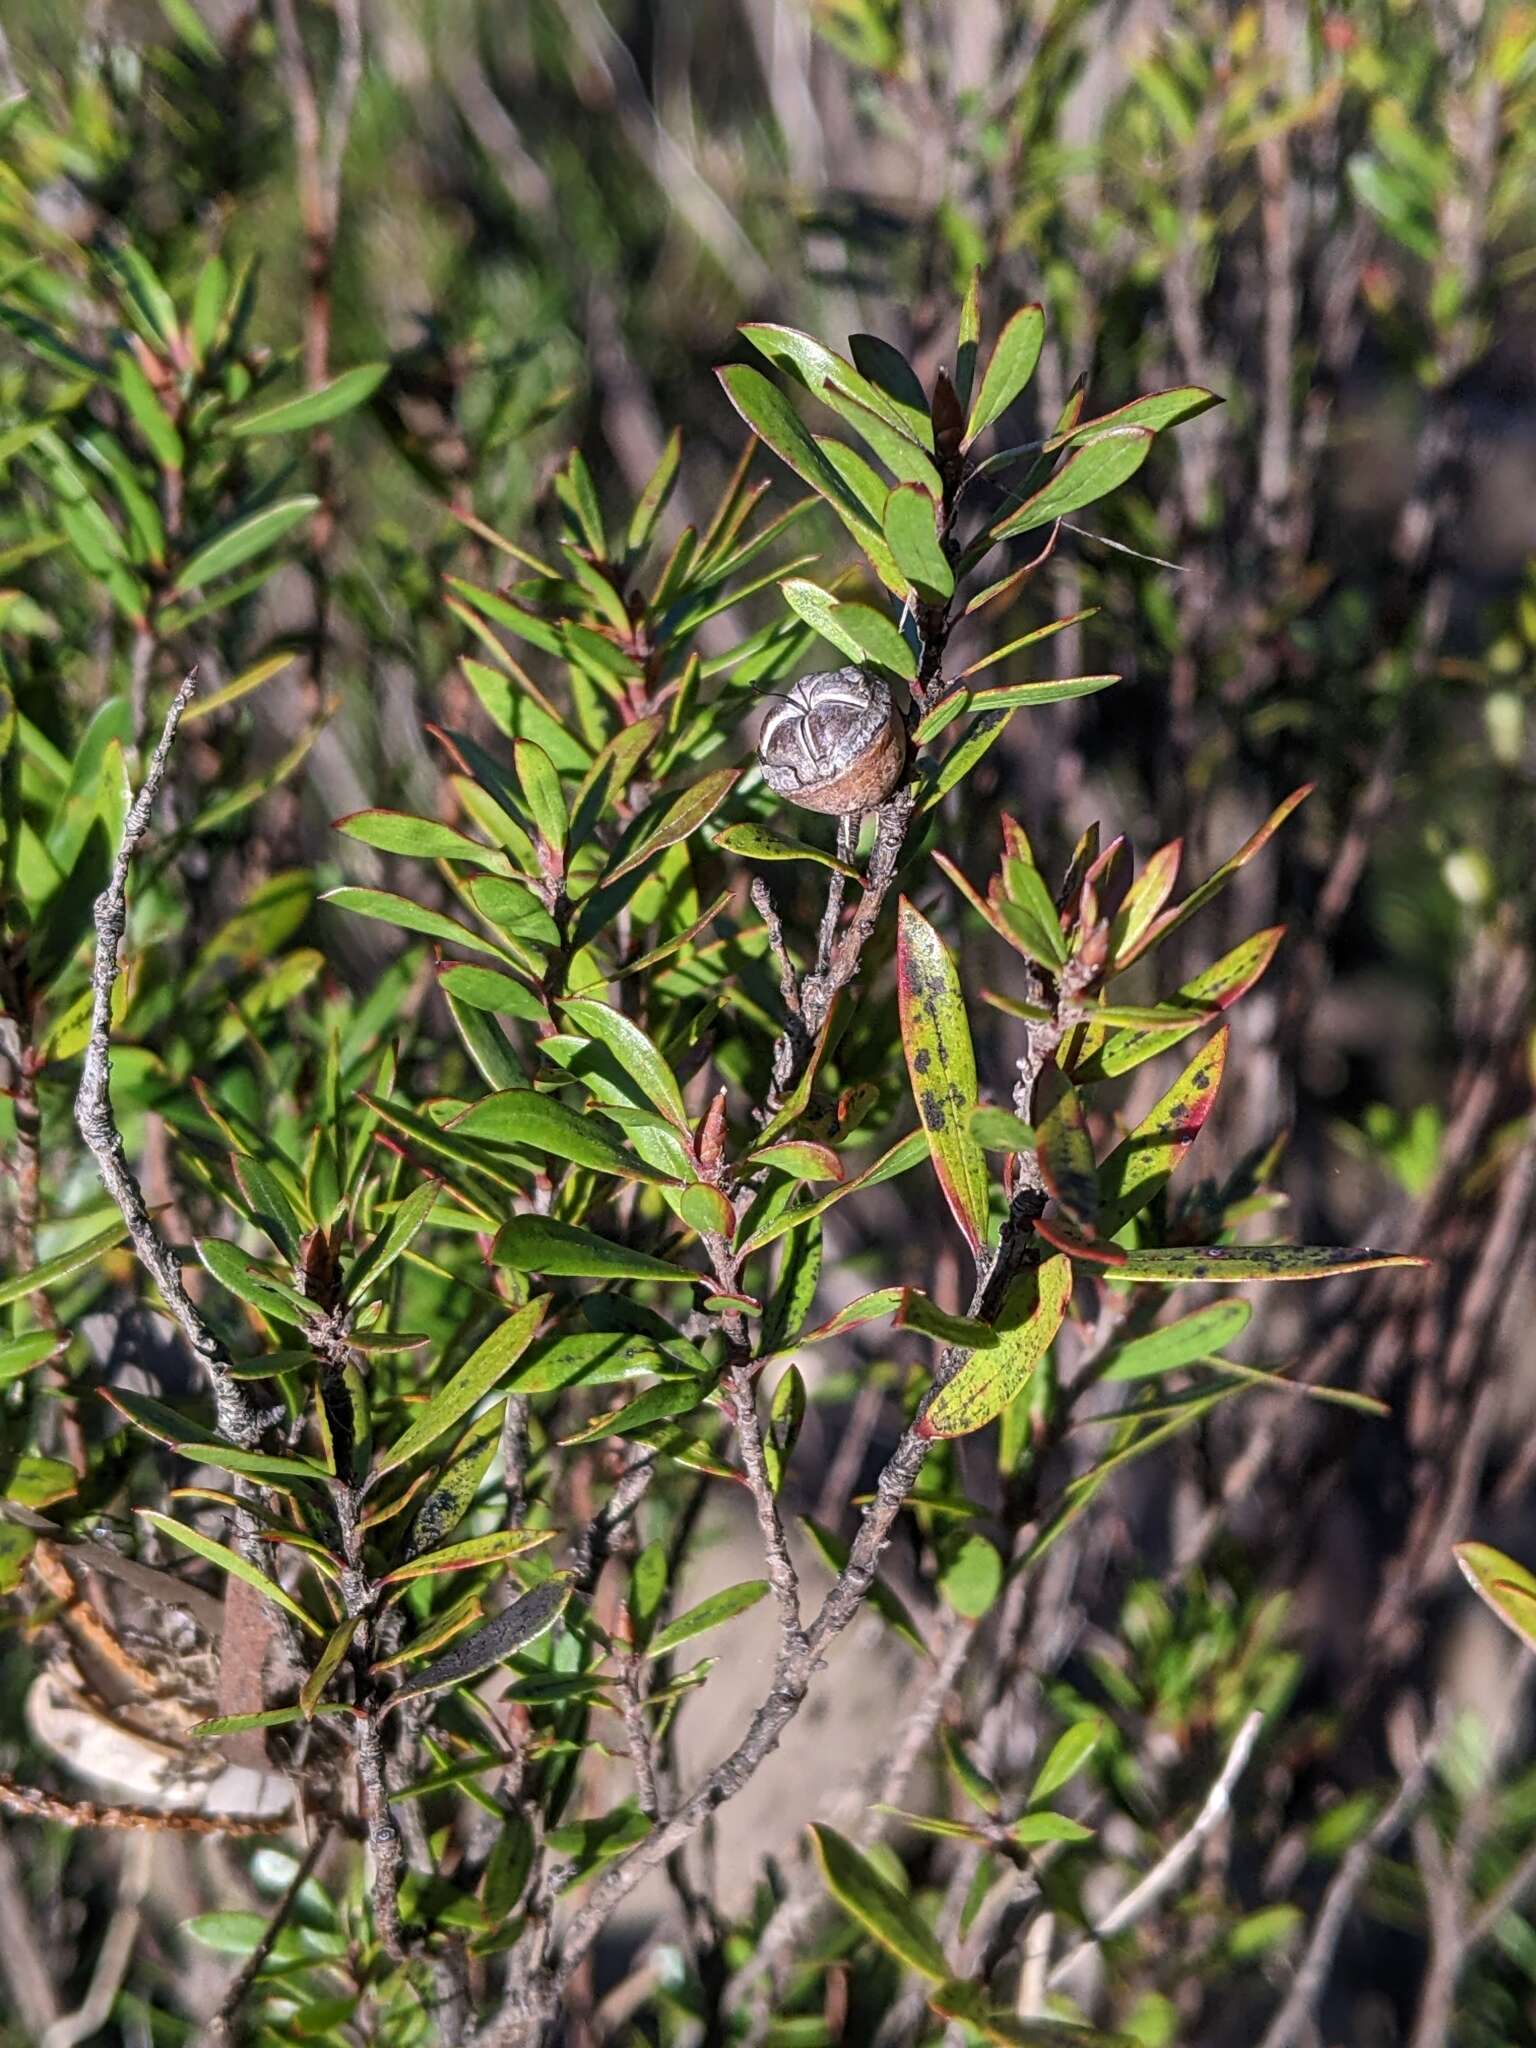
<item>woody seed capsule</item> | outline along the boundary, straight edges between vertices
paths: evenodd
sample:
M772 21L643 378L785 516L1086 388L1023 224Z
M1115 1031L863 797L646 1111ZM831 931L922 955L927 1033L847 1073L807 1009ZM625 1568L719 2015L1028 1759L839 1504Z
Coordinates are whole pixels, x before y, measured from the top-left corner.
M805 808L837 816L853 816L878 806L897 784L906 758L905 724L883 678L856 665L800 678L765 720L758 742L758 757L764 779L776 793Z

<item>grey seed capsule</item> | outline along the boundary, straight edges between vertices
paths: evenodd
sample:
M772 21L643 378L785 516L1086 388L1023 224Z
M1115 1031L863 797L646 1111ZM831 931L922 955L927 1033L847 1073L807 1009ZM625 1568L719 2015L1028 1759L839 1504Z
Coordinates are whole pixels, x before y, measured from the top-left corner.
M765 720L758 741L758 757L765 780L776 793L805 808L837 816L855 815L877 807L897 784L906 758L905 724L883 678L855 665L800 678Z

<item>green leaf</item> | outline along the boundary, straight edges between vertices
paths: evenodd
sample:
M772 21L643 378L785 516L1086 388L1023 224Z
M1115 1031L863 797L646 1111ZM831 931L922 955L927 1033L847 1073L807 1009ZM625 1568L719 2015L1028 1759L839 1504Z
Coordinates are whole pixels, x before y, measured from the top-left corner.
M1061 1210L1087 1234L1094 1235L1098 1215L1100 1195L1096 1161L1083 1101L1075 1088L1052 1063L1042 1074L1037 1092L1036 1113L1046 1111L1037 1126L1036 1150L1041 1176Z
M1222 864L1181 903L1155 919L1138 952L1144 953L1178 929L1218 894L1263 847L1278 829L1310 794L1315 785L1308 783L1291 792L1229 860ZM1130 963L1127 959L1120 959L1116 968Z
M779 389L750 365L728 365L717 370L717 375L733 407L764 443L821 496L861 525L867 524L861 505L828 462Z
M968 447L1007 410L1029 383L1037 365L1043 343L1045 327L1043 309L1036 303L1018 310L1005 325L990 358L968 422L963 447Z
M973 267L962 305L957 338L956 360L953 383L962 410L970 404L975 378L975 372L981 334L980 293L980 269Z
M772 862L806 860L840 873L853 880L859 880L858 870L822 849L757 824L745 822L724 827L714 835L713 842L716 848L738 854L747 859Z
M943 1311L920 1290L914 1287L900 1289L900 1302L894 1321L894 1327L911 1330L941 1345L991 1348L999 1341L994 1327L966 1316Z
M987 1107L973 1111L970 1121L971 1134L986 1150L1010 1153L1030 1152L1035 1146L1035 1133L1033 1127L1009 1111Z
M1529 1649L1536 1650L1536 1577L1523 1565L1489 1545L1463 1541L1452 1546L1458 1564L1474 1590Z
M198 1259L221 1285L268 1317L302 1329L320 1312L318 1304L307 1299L275 1273L230 1241L211 1238L197 1241Z
M521 738L513 742L514 762L518 784L522 791L543 845L557 851L563 850L568 835L569 823L564 794L558 773L548 754L532 740Z
M407 1249L428 1218L437 1200L438 1188L428 1181L419 1186L397 1204L389 1220L353 1262L346 1276L345 1299L353 1305L362 1302L388 1269Z
M667 1062L646 1034L628 1018L607 1005L589 998L564 1001L560 1006L578 1033L605 1046L650 1102L680 1131L689 1132L689 1123L680 1088Z
M831 1827L813 1823L809 1829L827 1889L846 1912L906 1967L931 1980L943 1981L949 1973L941 1947L913 1903L896 1889L861 1850Z
M814 583L802 578L784 579L779 586L791 608L833 646L855 663L870 663L893 671L910 681L917 676L916 654L895 624L886 615L867 605L841 602Z
M503 971L464 963L439 963L437 970L438 984L453 1001L487 1012L512 1016L538 1024L549 1024L549 1013L536 993L526 985Z
M1063 678L1049 678L996 686L968 692L967 710L984 713L1019 708L1037 708L1046 704L1074 699L1097 693L1123 680L1120 674L1103 674Z
M1061 446L1082 441L1106 429L1131 425L1147 427L1159 431L1194 417L1224 402L1220 396L1201 386L1172 388L1144 395L1106 414L1079 424L1045 441L1042 452L1051 453Z
M1113 1259L1109 1278L1122 1283L1157 1282L1171 1284L1299 1281L1386 1267L1421 1268L1433 1263L1424 1257L1359 1248L1267 1244L1252 1246L1183 1247L1135 1251ZM1100 1246L1073 1245L1071 1255L1093 1260L1105 1257Z
M453 1119L446 1129L496 1143L527 1147L604 1173L657 1186L675 1186L669 1177L650 1168L614 1140L600 1121L551 1096L521 1087L493 1093Z
M180 472L184 462L184 451L181 437L137 359L126 352L117 361L117 383L125 405L158 463L165 471Z
M875 396L875 403L927 449L933 447L933 433L929 400L914 369L898 349L882 338L865 332L850 335L850 352L857 370Z
M168 1516L148 1509L137 1509L137 1514L160 1532L229 1575L240 1579L290 1614L314 1637L323 1638L327 1632L287 1591L229 1548L189 1526L178 1523Z
M604 871L602 882L609 885L637 868L657 853L684 840L708 820L725 800L739 777L740 770L724 769L704 776L674 800L655 823L649 826L618 862Z
M348 885L326 892L318 899L382 922L401 930L419 933L493 958L497 957L494 949L455 921L395 893Z
M781 1490L791 1457L802 1426L807 1404L805 1382L797 1366L791 1364L781 1375L774 1389L769 1409L768 1425L763 1434L764 1461L770 1488L776 1496Z
M330 1634L318 1659L308 1675L299 1693L299 1706L305 1721L314 1718L327 1687L344 1659L358 1630L367 1617L359 1613L345 1618Z
M963 1538L953 1556L945 1562L939 1578L939 1589L948 1605L965 1619L979 1620L989 1611L1002 1587L1004 1575L1003 1562L995 1547L982 1536L973 1532Z
M706 1631L731 1620L757 1604L770 1590L768 1580L752 1580L728 1587L710 1596L679 1616L655 1635L645 1653L650 1658L660 1657Z
M1009 1828L1010 1837L1021 1847L1032 1847L1061 1842L1081 1843L1093 1839L1093 1830L1077 1820L1049 1810L1024 1815Z
M46 1291L95 1261L99 1255L121 1243L128 1233L126 1224L117 1219L109 1226L25 1272L11 1275L0 1281L0 1306L4 1306L38 1292Z
M1099 607L1087 607L1076 612L1056 618L1002 646L989 651L959 672L958 680L964 680L1010 657L1024 648L1038 643L1097 615Z
M1117 1347L1103 1376L1104 1381L1124 1381L1144 1378L1181 1367L1224 1348L1242 1334L1252 1317L1252 1305L1240 1301L1210 1304Z
M520 960L537 962L538 954L528 949L555 948L560 942L559 927L526 883L503 875L481 875L466 883L468 898L477 911L500 931Z
M767 379L747 365L722 367L717 373L731 403L749 426L788 466L826 500L858 542L883 582L898 595L904 595L905 584L885 541L857 497L800 422L783 396Z
M412 1460L473 1409L516 1362L536 1334L549 1302L541 1295L502 1321L419 1413L414 1421L381 1458L375 1468L380 1476Z
M1276 926L1255 934L1183 984L1171 997L1169 1008L1189 1007L1188 1020L1153 1030L1138 1028L1111 1031L1108 1024L1089 1023L1082 1046L1074 1056L1072 1069L1075 1080L1089 1082L1118 1077L1179 1044L1210 1019L1212 1013L1227 1009L1258 982L1273 959L1286 927Z
M63 1351L70 1340L70 1332L43 1330L0 1343L0 1386L19 1377Z
M257 437L305 429L337 419L369 398L388 374L388 363L369 363L356 366L311 391L232 416L221 423L222 430L238 437Z
M809 1221L849 1196L907 1171L928 1153L928 1142L925 1132L914 1132L901 1140L865 1171L812 1201L770 1216L756 1226L738 1249L742 1258L763 1249L789 1230Z
M1081 1769L1105 1733L1103 1723L1095 1718L1076 1722L1066 1730L1053 1746L1030 1788L1027 1804L1032 1808L1042 1805Z
M986 1239L990 1184L984 1153L969 1129L970 1116L978 1105L975 1061L968 1021L955 965L937 932L903 896L898 911L897 976L901 1034L912 1091L945 1199L974 1253Z
M1072 1292L1072 1269L1069 1259L1055 1254L1035 1270L1027 1270L1016 1278L996 1322L998 1342L994 1348L973 1353L933 1398L918 1428L924 1436L956 1436L971 1433L994 1419L1024 1390L1060 1329Z
M455 1647L411 1678L391 1696L391 1706L468 1682L547 1632L559 1618L569 1600L572 1589L568 1577L558 1575L539 1584L474 1633L457 1641Z
M660 517L671 495L679 469L682 445L681 429L673 428L656 467L636 502L627 536L627 550L631 556L638 556L647 547Z
M1231 1031L1224 1025L1191 1061L1132 1132L1110 1153L1099 1170L1100 1215L1099 1228L1104 1237L1112 1238L1164 1188L1196 1137L1213 1107L1222 1079Z
M356 840L386 852L426 859L458 860L501 873L506 872L506 855L445 824L386 809L367 809L335 819L333 828Z
M848 399L878 413L925 448L932 449L932 429L925 408L905 406L848 361L809 336L788 327L766 323L743 324L739 332L771 363L795 377L803 387L846 418L845 404Z
M552 1529L525 1528L499 1530L462 1540L448 1546L414 1555L405 1563L382 1575L378 1584L398 1584L441 1574L476 1569L524 1554L551 1541L557 1532Z
M496 1262L520 1271L559 1277L598 1277L608 1279L649 1279L671 1284L697 1284L701 1275L643 1252L617 1245L589 1230L541 1216L526 1215L510 1218L496 1238L493 1256Z
M1106 496L1136 473L1144 462L1156 436L1146 427L1125 427L1111 430L1076 447L1046 484L1017 510L991 530L991 541L1011 538L1052 523Z
M990 2009L979 1985L949 1980L929 1997L933 2010L980 2035L984 2041L1001 2044L1001 2048L1138 2048L1138 2038L1126 2033L1108 2033L1098 2029L1052 2019L1019 2018L1008 2012Z
M319 508L320 499L312 494L303 494L265 507L238 520L200 546L184 564L170 595L175 596L204 587L208 582L264 552Z
M955 584L954 572L940 542L938 528L940 508L933 496L919 484L899 484L886 499L883 526L888 544L901 572L926 603L943 603L953 595Z
M997 1785L972 1760L954 1729L941 1724L940 1739L945 1762L965 1795L983 1812L994 1817L1002 1810L1002 1795Z

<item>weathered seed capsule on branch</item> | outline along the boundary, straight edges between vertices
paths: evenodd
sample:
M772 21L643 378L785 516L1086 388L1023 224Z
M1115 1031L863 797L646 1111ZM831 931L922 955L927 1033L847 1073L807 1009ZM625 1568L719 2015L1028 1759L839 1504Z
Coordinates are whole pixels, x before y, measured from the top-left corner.
M876 807L890 794L901 774L906 754L905 723L886 683L877 675L855 665L813 675L798 680L764 722L758 742L758 757L764 779L776 793L803 807L835 816L853 816Z

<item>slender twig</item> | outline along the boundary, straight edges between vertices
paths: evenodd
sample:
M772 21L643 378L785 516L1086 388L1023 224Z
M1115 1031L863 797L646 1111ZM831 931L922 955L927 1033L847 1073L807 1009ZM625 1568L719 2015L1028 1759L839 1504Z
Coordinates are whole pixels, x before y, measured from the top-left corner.
M218 1431L229 1442L246 1449L255 1448L262 1434L259 1412L232 1371L233 1359L186 1292L177 1260L151 1220L139 1182L129 1164L112 1107L110 1088L111 1001L118 974L118 950L126 926L126 889L131 860L147 826L162 783L180 719L195 690L190 674L174 696L143 784L127 816L108 887L95 903L96 948L92 974L93 996L90 1029L76 1105L76 1120L83 1139L95 1158L103 1182L125 1220L139 1260L157 1283L164 1302L211 1381Z
M1233 1790L1247 1766L1265 1721L1263 1712L1255 1709L1245 1717L1216 1778L1192 1824L1139 1882L1097 1922L1092 1936L1069 1951L1050 1971L1048 1981L1052 1989L1060 1985L1093 1948L1136 1923L1176 1886L1204 1843L1224 1821L1230 1811Z
M1260 2048L1290 2048L1312 2023L1350 1912L1369 1874L1373 1859L1392 1841L1415 1812L1425 1794L1438 1745L1434 1738L1425 1744L1395 1794L1368 1832L1347 1851L1324 1896L1292 1985L1260 2043Z
M232 2039L231 2025L252 1990L296 1904L301 1890L312 1874L330 1838L328 1830L318 1830L279 1900L259 1941L227 1989L218 2009L207 2023L197 2043L197 2048L221 2048Z
M41 2035L37 2048L74 2048L98 2034L109 2021L133 1957L141 1925L143 1903L149 1884L154 1848L153 1839L140 1835L125 1845L113 1909L96 1954L86 1994L75 2011L57 2018Z

